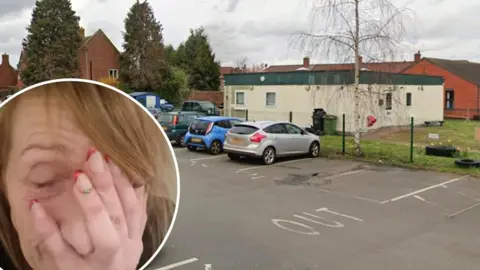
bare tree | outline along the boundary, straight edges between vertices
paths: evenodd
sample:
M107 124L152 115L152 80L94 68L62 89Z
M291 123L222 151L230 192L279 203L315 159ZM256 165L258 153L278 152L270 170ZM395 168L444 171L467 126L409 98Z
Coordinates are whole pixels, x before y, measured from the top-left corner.
M247 65L249 61L249 58L245 56L238 58L235 62L235 66L234 68L236 72L245 72L246 68L247 70Z
M294 41L304 49L308 50L312 53L323 53L327 58L336 57L346 57L350 59L354 55L354 82L355 86L354 95L354 135L356 155L362 156L360 137L361 132L360 121L361 117L359 109L361 99L359 86L360 74L360 56L375 61L384 61L389 58L393 60L400 41L405 33L404 25L407 8L399 8L394 5L391 0L304 0L312 4L312 26L309 32L299 32L294 34Z

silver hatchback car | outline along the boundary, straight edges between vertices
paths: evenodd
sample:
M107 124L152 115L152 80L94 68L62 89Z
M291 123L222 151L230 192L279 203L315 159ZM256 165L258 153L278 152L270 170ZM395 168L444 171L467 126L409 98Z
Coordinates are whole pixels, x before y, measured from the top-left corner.
M236 160L243 156L254 158L261 158L264 164L269 165L274 163L277 157L291 156L298 155L308 154L313 157L318 157L320 150L320 139L318 135L314 135L291 123L287 122L263 121L256 121L254 122L245 122L234 125L226 135L223 149L228 155L230 159Z

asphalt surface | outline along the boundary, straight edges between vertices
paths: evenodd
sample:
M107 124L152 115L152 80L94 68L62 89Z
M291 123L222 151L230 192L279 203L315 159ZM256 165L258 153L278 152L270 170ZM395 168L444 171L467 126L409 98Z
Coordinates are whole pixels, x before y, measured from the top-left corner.
M189 152L185 149L175 149L181 175L181 195L179 213L171 235L164 248L148 269L168 270L229 269L304 270L308 269L335 270L353 269L358 270L423 270L480 269L480 239L478 235L480 220L480 181L467 177L386 167L379 167L355 162L321 159L288 159L271 166L264 166L250 162L232 162L225 155L217 156Z

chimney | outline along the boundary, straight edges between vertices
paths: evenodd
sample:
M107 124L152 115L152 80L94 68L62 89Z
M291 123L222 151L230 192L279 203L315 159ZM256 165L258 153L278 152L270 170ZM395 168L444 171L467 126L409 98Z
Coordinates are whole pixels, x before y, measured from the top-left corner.
M421 54L419 50L418 52L414 54L414 62L416 63L420 61L421 59Z
M9 60L9 55L4 53L2 56L2 60L1 65L10 65Z
M82 40L83 39L85 38L85 29L82 27L81 26L79 32Z
M310 61L309 57L304 57L303 60L303 67L306 68L310 68L310 63L309 59Z

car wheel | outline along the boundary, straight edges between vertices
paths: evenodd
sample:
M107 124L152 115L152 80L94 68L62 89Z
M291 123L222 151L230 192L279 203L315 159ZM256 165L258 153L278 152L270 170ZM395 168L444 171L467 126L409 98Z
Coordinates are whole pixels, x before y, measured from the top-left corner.
M312 142L309 149L309 155L312 157L318 157L320 153L320 147L319 143L315 141L316 142Z
M229 153L227 154L230 159L233 160L239 160L240 158L240 156L235 154Z
M264 151L262 155L262 160L265 165L270 165L274 163L276 159L276 152L274 148L272 147L267 147Z
M218 140L214 140L211 144L209 148L209 153L213 155L216 155L221 153L223 148L221 141Z
M197 149L197 147L195 146L191 146L187 145L187 149L190 151L196 151Z
M185 141L185 135L180 135L177 139L177 145L181 147L185 147L186 146Z

